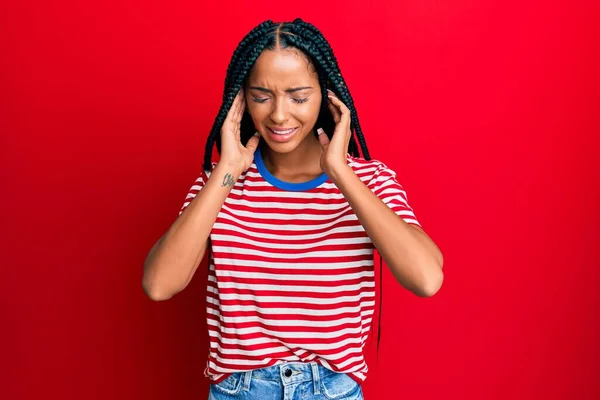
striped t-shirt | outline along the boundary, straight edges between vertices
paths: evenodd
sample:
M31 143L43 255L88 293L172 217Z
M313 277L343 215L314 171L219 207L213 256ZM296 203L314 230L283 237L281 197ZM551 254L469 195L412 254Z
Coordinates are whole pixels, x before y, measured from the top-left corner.
M342 193L325 174L307 182L291 183L279 180L265 168L259 147L248 170L240 176L223 204L210 234L209 267L206 305L210 347L205 374L214 384L224 380L233 372L241 372L275 365L286 361L317 362L332 371L346 373L361 384L366 378L368 370L363 350L370 333L375 304L375 288L373 254L374 246ZM382 162L348 155L346 161L363 183L407 223L420 225L407 201L407 195L396 179L396 174ZM191 188L180 211L180 215L204 185L210 175L210 171L203 171Z

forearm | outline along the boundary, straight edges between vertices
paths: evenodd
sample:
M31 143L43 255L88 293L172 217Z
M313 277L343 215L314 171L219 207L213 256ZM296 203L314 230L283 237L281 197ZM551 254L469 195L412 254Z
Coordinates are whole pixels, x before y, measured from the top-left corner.
M370 239L392 272L395 278L403 287L420 296L431 296L439 290L443 280L442 266L443 260L441 253L435 244L426 234L407 223L384 203L359 179L351 168L346 165L330 173L330 177L344 195Z
M147 295L154 300L165 300L184 289L190 281L196 269L204 256L208 243L208 238L217 217L235 181L239 178L239 173L225 165L217 165L203 187L162 237L158 240L149 253L144 264L144 273L142 285Z

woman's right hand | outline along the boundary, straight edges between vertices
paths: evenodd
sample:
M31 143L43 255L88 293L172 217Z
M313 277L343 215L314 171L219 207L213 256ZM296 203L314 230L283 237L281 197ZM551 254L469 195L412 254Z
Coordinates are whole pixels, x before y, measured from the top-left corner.
M221 145L220 164L224 164L233 167L237 173L241 174L249 168L254 159L254 153L258 145L260 138L259 134L254 135L245 146L241 142L241 138L240 127L243 114L245 110L245 99L243 87L238 93L229 111L221 129Z

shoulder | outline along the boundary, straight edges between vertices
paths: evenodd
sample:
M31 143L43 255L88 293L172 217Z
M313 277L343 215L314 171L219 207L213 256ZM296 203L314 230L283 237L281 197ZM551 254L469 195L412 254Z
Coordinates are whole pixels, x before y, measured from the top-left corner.
M369 180L382 174L395 176L396 172L392 169L385 163L382 161L377 159L373 159L367 160L361 157L355 157L347 153L347 160L348 164L352 169L358 176L368 176L371 178Z
M377 167L375 168L388 167L383 161L377 159L373 159L367 160L365 158L352 156L351 154L347 154L347 158L348 164L355 168L370 168Z

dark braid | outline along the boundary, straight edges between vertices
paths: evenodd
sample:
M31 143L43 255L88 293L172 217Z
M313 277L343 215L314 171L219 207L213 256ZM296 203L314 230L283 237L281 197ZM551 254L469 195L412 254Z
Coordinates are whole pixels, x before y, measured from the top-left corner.
M305 35L317 45L325 56L325 60L330 63L331 69L330 73L336 83L332 90L339 96L343 92L342 99L351 111L351 126L356 132L365 159L370 160L367 145L359 123L357 114L352 97L343 78L338 65L337 59L331 47L320 31L314 25L305 22L298 18L294 22L296 29L305 30Z
M238 68L232 72L231 83L231 87L227 98L228 104L227 109L223 109L223 121L221 121L218 128L213 132L219 155L221 150L221 139L220 130L229 109L233 103L236 95L242 86L247 74L238 71L249 71L252 67L266 46L270 39L269 37L262 37L255 42L253 47L249 47L246 52L243 53L238 62ZM249 138L253 135L255 131L254 124L249 114L245 111L240 124L241 141L245 144ZM205 161L206 163L206 154Z
M258 38L264 35L264 30L269 28L275 24L269 20L260 24L251 31L246 36L238 45L234 52L226 73L225 84L225 88L229 87L230 78L233 67L237 65L235 61L239 59L241 53L247 49L248 44L252 43Z
M212 163L212 150L213 146L216 142L219 155L221 142L220 131L237 93L242 86L243 80L258 57L269 41L269 38L264 36L268 30L269 27L273 25L273 21L266 21L255 28L244 38L234 53L230 62L225 80L225 86L222 103L208 138L205 148L205 153L203 167L205 171L210 171ZM242 119L241 130L242 138L245 134L245 143L249 139L254 132L247 136L247 129L249 116L246 112ZM253 124L250 118L250 124Z

